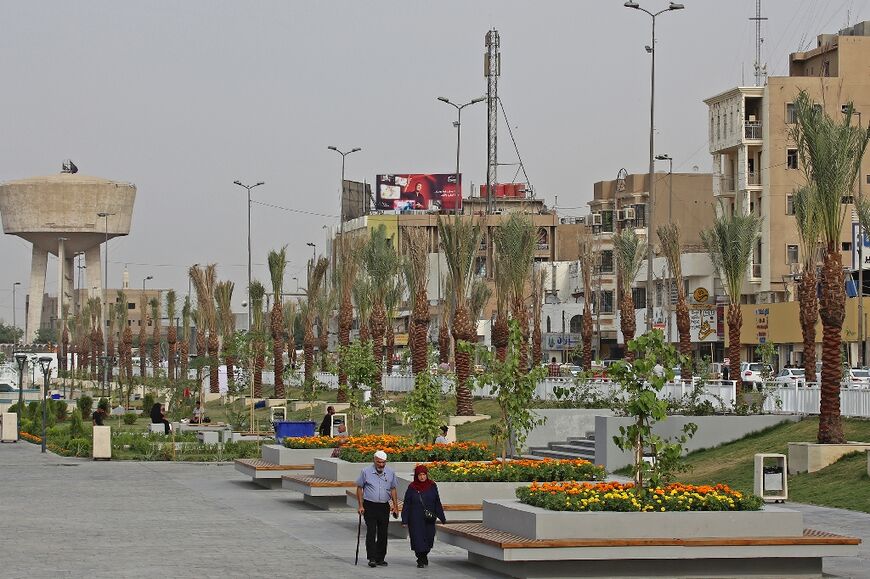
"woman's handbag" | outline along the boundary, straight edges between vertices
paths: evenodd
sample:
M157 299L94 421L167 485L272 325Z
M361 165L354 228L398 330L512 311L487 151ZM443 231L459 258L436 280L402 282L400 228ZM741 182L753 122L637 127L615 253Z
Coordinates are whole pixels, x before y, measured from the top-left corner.
M418 495L422 507L423 517L425 522L430 523L435 523L437 518L435 514L427 508L423 502L422 498L422 494L418 490Z

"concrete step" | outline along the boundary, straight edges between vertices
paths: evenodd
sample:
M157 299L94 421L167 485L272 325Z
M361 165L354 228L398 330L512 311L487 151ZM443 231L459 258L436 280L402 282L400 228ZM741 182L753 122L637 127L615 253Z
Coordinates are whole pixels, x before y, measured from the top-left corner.
M595 445L595 440L580 439L576 439L572 440L570 439L565 442L553 442L548 444L549 448L554 448L557 446L567 446L576 448L587 449L594 449Z
M568 442L569 441L588 440L594 440L595 438L594 432L590 432L585 435L586 436L578 437L567 437Z
M542 448L533 448L528 451L535 456L556 459L575 459L579 458L589 460L594 460L594 453L590 454L581 452L568 452Z
M585 447L573 445L559 444L551 444L548 450L559 452L564 452L564 453L581 455L594 454L594 445L590 447Z

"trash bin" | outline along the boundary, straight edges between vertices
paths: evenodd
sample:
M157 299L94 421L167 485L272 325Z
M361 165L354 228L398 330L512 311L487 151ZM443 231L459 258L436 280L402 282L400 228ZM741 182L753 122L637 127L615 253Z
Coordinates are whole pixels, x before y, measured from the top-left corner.
M276 439L279 443L283 438L290 437L306 437L315 435L316 423L313 421L275 421L275 429Z
M782 502L788 499L787 460L785 455L779 454L759 453L754 456L754 493L765 501Z

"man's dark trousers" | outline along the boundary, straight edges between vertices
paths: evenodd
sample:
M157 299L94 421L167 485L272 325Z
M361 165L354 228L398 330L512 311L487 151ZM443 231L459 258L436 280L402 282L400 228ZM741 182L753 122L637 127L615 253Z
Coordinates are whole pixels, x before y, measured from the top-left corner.
M363 500L364 512L364 518L367 530L366 535L366 549L367 557L368 561L382 562L385 558L387 547L387 541L389 518L389 503L380 503Z

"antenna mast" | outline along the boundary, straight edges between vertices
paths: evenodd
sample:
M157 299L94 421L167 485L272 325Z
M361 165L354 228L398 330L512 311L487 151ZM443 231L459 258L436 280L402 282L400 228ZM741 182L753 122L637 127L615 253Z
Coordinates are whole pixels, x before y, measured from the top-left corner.
M756 32L756 53L754 66L755 74L755 86L763 86L763 79L767 74L766 65L762 65L761 60L761 48L764 40L761 34L761 22L768 19L761 16L761 8L762 0L756 0L756 12L755 16L748 19L755 22Z
M498 78L500 74L500 38L497 29L492 29L485 34L484 74L487 80L487 98L488 142L487 157L488 161L486 189L487 201L487 213L493 213L493 199L492 188L497 182L497 135L498 113Z

